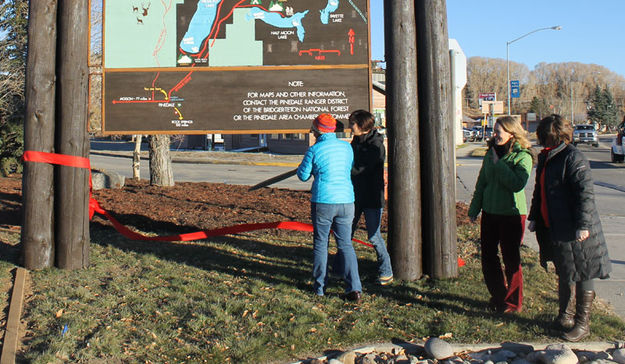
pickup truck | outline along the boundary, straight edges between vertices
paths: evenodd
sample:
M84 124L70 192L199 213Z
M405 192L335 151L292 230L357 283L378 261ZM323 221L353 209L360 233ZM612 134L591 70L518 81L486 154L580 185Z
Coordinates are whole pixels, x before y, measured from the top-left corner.
M617 130L617 135L612 144L611 149L611 161L615 163L622 162L625 160L625 120L620 124L618 125Z

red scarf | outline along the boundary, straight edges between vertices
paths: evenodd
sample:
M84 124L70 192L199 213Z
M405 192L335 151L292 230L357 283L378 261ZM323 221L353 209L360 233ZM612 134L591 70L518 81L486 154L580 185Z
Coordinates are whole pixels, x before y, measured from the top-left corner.
M542 170L540 176L540 186L541 202L540 209L543 220L545 227L550 228L548 216L548 211L546 199L545 174L548 153L553 149L553 146L548 148L544 148L541 152L545 157L545 162Z

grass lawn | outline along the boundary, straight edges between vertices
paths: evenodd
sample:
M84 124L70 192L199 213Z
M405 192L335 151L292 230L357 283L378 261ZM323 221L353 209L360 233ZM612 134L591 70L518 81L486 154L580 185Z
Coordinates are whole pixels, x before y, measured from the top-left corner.
M33 294L27 298L23 320L27 322L28 330L19 360L35 363L45 363L66 360L73 362L143 362L150 363L183 362L248 363L283 362L317 356L328 350L342 349L365 343L398 339L418 342L427 337L445 335L452 341L466 343L514 341L554 341L558 334L547 329L556 309L555 274L545 272L537 263L537 254L523 247L523 266L525 277L525 305L523 313L507 315L493 314L486 309L488 294L482 280L477 247L478 225L459 226L459 252L467 264L459 269L460 275L455 279L436 281L425 278L414 282L394 282L391 286L381 287L375 284L375 252L369 247L357 246L365 299L359 306L341 300L342 281L331 280L327 297L314 297L311 287L311 235L306 233L264 231L188 243L135 242L127 240L96 220L92 225L91 267L73 272L51 269L31 273ZM595 304L590 341L624 339L625 323ZM0 259L0 279L10 279L10 264ZM3 304L9 299L5 292L0 292Z

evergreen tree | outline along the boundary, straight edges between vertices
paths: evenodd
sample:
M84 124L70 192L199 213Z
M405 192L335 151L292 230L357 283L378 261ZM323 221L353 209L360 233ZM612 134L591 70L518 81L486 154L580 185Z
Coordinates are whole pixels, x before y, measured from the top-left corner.
M608 126L609 127L615 127L617 123L617 115L618 111L613 97L610 91L607 87L603 90L597 85L589 101L589 106L588 117L591 122Z
M545 99L543 98L539 98L536 96L534 96L530 104L530 106L529 111L537 114L537 116L539 120L545 117L549 114L549 108Z
M0 3L0 174L5 175L9 173L22 171L19 160L23 152L23 123L25 104L24 96L25 80L25 70L27 50L28 0L9 0Z

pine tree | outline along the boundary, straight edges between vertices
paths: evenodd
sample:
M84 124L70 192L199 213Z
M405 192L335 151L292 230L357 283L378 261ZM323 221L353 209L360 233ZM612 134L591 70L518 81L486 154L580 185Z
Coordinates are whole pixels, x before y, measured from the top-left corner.
M9 0L0 4L0 147L0 175L22 171L18 160L23 152L23 121L25 104L24 95L25 69L27 50L28 0Z
M613 97L610 91L607 87L603 90L597 85L589 101L589 106L588 117L591 122L608 126L609 127L614 127L617 123L617 115L618 111Z
M531 102L529 111L536 113L539 120L546 116L549 112L549 108L545 99L543 98L539 98L536 96L534 96Z

